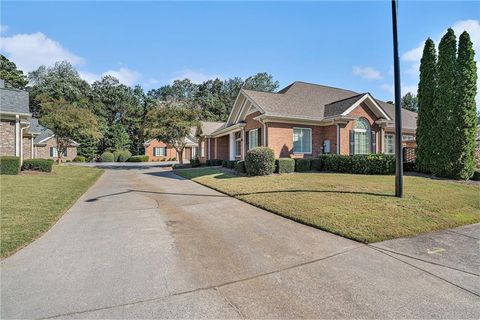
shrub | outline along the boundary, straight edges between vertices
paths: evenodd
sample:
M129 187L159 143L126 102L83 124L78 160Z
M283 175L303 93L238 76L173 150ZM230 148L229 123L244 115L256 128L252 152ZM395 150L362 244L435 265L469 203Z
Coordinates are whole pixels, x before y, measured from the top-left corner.
M110 152L104 152L100 157L100 161L103 162L114 162L115 158L114 154Z
M222 167L227 167L228 165L228 161L226 160L222 160L222 165L221 163Z
M291 173L295 171L295 160L290 158L280 158L276 160L276 167L275 172L276 172L280 174L287 173Z
M236 161L234 167L235 171L239 173L246 173L245 162L246 161L241 160L240 161Z
M194 157L196 158L193 158L190 162L191 167L199 167L201 165L200 161L198 157Z
M295 159L295 171L297 172L301 172L310 171L311 169L311 160L309 159L305 159L301 158L303 159Z
M273 173L275 169L275 159L273 150L267 147L258 147L248 151L246 155L245 162L246 170L247 174L254 176L259 175L268 175Z
M235 160L229 160L227 161L227 165L226 167L230 169L234 169L235 167L235 165L237 161Z
M206 162L206 166L212 166L212 163L210 159L207 159Z
M311 159L311 170L314 171L322 171L323 169L323 167L321 159L317 158L313 158L315 159Z
M86 160L86 157L82 156L76 156L73 160L73 162L86 162L87 158Z
M125 162L129 160L129 159L132 155L130 151L128 150L121 150L117 159L118 162Z
M53 167L54 161L55 160L49 159L28 159L23 161L22 171L23 170L30 170L44 172L51 172Z
M472 178L471 176L471 180L478 181L480 181L480 169L476 169L474 172Z
M147 162L149 161L149 157L146 155L133 155L135 156L131 156L128 160L128 162Z
M211 166L219 166L223 165L223 160L219 159L212 159L211 161L210 159Z
M120 154L123 151L121 150L116 150L112 152L112 153L114 157L113 162L117 162L119 158Z
M403 162L403 171L407 172L411 171L415 171L415 163L413 162Z
M19 173L20 169L20 159L19 157L11 156L1 156L0 159L0 174L3 175L16 175Z
M355 155L351 156L343 155L322 155L318 158L321 160L323 169L325 170L337 172L359 174L393 174L395 171L395 159L393 155L377 154L370 154L366 155Z

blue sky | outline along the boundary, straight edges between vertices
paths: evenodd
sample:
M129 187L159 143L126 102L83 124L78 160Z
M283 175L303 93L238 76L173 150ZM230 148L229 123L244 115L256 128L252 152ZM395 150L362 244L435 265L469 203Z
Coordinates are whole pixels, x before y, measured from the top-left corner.
M246 76L265 71L271 73L283 87L296 80L300 80L346 88L361 92L369 91L379 98L386 100L392 99L392 70L391 9L389 1L348 2L68 2L2 2L1 22L2 28L0 51L28 72L42 64L52 65L55 60L70 60L88 81L92 81L107 73L117 76L123 82L130 85L138 83L147 89L156 88L177 78L188 77L197 82L214 77ZM480 39L479 2L417 2L399 0L399 19L400 54L402 58L402 81L405 92L414 90L418 81L418 63L421 53L421 45L429 35L437 42L448 27L454 27L458 34L465 29L470 30L478 52Z

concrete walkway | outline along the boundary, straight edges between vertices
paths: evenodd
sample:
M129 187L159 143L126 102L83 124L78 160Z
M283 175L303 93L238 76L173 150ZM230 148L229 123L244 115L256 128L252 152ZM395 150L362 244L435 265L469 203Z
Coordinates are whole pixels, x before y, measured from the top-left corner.
M401 239L368 246L302 225L264 211L179 177L161 168L119 168L108 170L53 228L38 240L1 263L1 318L231 318L480 318L478 247L479 225L407 239Z

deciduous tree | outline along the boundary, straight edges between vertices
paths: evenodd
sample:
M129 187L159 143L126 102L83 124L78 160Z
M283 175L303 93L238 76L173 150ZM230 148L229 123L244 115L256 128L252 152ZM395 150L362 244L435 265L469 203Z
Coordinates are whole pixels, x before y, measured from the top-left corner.
M24 75L23 71L17 68L16 64L8 59L3 55L0 54L0 79L3 79L5 82L5 87L9 87L19 89L24 89L28 83L28 79L26 75Z

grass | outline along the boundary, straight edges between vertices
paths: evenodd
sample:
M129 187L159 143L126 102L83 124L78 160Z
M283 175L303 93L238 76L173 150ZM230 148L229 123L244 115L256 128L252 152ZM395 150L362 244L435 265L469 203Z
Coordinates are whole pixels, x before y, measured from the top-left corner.
M55 165L52 173L24 172L17 176L0 175L0 182L1 236L0 254L3 259L30 243L52 227L52 226L101 175L103 170L93 168Z
M394 197L394 176L376 176L330 173L298 173L257 177L238 177L218 169L203 168L178 171L177 174L259 207L296 221L356 240L367 243L408 236L480 222L480 208L479 185L415 176L405 176L404 181L405 196L401 199Z

